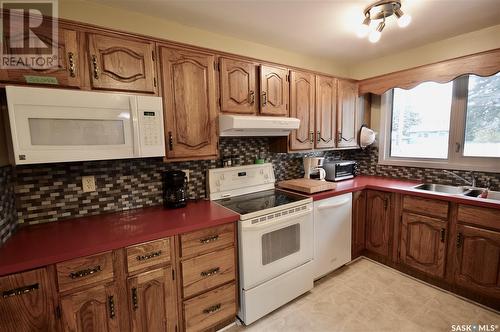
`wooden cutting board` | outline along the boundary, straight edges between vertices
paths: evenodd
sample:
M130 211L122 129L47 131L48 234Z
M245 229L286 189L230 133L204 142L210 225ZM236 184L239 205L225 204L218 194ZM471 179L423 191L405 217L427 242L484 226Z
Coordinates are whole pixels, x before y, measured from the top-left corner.
M296 179L281 181L278 183L278 187L288 189L305 193L311 194L328 190L336 189L336 183L331 182L312 179L300 178L302 179Z

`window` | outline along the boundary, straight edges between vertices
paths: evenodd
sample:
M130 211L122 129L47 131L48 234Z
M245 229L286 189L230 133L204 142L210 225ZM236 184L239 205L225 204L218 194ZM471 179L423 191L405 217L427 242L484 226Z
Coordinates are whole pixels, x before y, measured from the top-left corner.
M431 82L423 83L409 90L396 88L382 96L382 120L380 140L379 163L383 164L413 166L494 171L500 171L500 73L489 77L482 77L470 75L460 77L451 82L442 84Z

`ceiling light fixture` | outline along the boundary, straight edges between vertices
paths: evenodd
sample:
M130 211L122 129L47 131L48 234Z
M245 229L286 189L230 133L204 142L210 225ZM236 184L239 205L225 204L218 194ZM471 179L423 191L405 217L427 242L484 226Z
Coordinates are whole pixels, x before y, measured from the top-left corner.
M401 0L380 0L368 6L364 11L365 19L358 29L357 33L358 37L363 38L368 36L370 42L375 43L379 41L381 37L381 33L385 26L385 22L386 18L395 15L397 18L399 27L404 28L408 26L411 22L411 16L404 13L401 9Z

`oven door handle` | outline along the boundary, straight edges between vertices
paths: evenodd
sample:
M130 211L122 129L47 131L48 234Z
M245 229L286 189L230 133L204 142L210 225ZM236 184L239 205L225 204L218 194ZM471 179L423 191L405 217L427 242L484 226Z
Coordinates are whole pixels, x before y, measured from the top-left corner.
M328 209L341 206L346 204L350 201L350 197L339 202L331 204L325 205L321 205L316 208L319 210L321 210Z
M294 219L304 216L310 213L311 211L312 210L308 209L307 210L301 213L296 214L289 216L277 221L278 222L272 221L264 221L260 223L253 224L247 225L242 225L241 228L243 230L255 230L272 227L283 224L289 222Z

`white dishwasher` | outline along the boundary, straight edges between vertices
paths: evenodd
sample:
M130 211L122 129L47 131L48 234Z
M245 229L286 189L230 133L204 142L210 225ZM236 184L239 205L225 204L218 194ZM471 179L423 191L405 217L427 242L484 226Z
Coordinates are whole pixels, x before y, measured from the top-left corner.
M315 201L313 206L314 214L314 279L317 279L351 261L351 243L352 221L352 193L349 193L322 200Z

